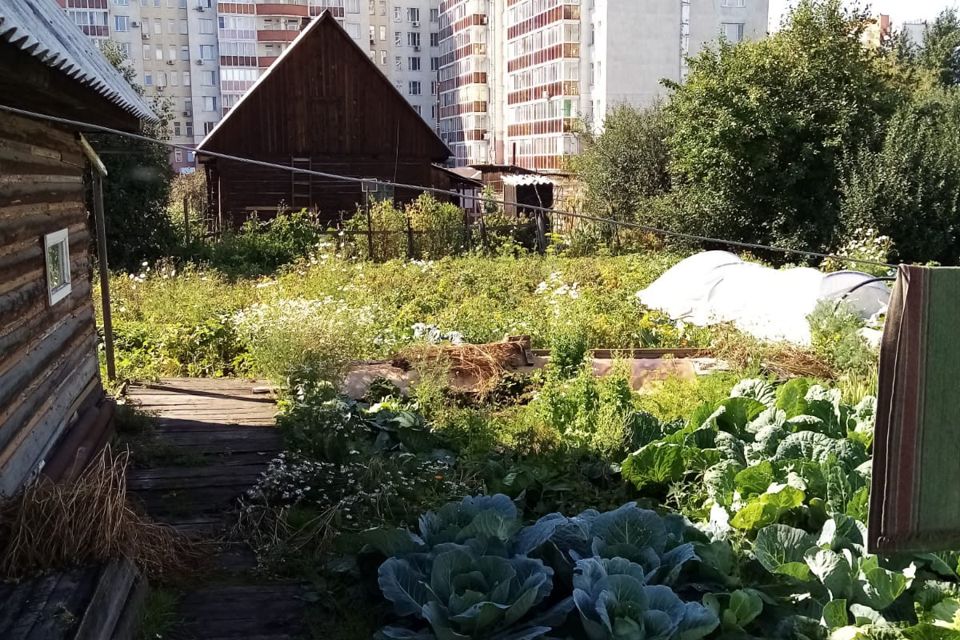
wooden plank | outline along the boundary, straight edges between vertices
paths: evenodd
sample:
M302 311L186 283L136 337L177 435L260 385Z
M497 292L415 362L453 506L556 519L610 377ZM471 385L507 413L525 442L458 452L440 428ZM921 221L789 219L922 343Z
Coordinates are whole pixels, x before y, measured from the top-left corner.
M74 640L108 640L121 614L124 605L127 601L134 581L139 573L129 560L115 560L108 563L101 572L97 585L75 634Z
M49 640L70 637L70 633L83 611L83 607L76 604L79 600L85 603L92 594L92 586L89 576L95 570L87 569L75 569L60 574L56 587L47 599L47 603L36 625L31 629L27 638L31 640Z
M153 516L163 520L165 515L196 515L222 512L235 506L237 499L241 497L249 487L245 486L235 486L233 487L202 487L189 490L149 491L135 491L130 493L137 501L141 503L146 511Z
M29 598L13 623L3 637L10 640L26 640L32 628L41 620L41 616L46 607L49 598L59 582L60 574L52 573L32 580L34 584Z
M213 464L202 466L161 467L138 469L131 469L127 475L129 487L131 482L149 482L170 479L174 480L190 478L197 480L205 478L219 478L244 476L264 471L269 463L267 458L242 465L227 465Z
M146 478L134 476L128 477L128 490L135 491L183 489L190 489L201 485L205 488L216 487L249 487L255 485L265 469L260 467L250 470L245 467L227 467L223 469L241 469L238 473L225 472L215 475L198 476L188 475L176 477L156 478Z
M135 580L115 626L110 640L134 640L139 637L140 618L149 590L149 585L145 576L138 575Z

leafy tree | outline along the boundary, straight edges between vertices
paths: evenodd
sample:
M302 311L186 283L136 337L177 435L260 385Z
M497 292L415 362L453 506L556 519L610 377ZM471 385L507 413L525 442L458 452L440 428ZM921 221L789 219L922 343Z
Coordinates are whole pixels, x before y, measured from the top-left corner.
M575 167L587 189L587 209L620 220L632 220L646 199L670 191L669 150L667 142L670 132L664 118L662 106L658 104L646 110L639 110L624 104L614 108L604 119L602 132L596 133L588 129L582 134L583 152L575 159Z
M960 88L934 90L901 108L888 125L881 149L877 152L864 151L856 160L844 184L843 220L845 232L852 236L862 229L875 229L891 238L900 260L925 262L932 260L955 264L960 256L960 102Z
M884 53L863 47L860 40L867 15L843 9L840 0L801 0L789 15L781 31L765 39L733 45L724 43L691 59L688 82L675 88L667 113L673 131L670 140L673 155L672 172L684 200L694 211L693 221L698 230L738 240L772 243L805 249L821 249L830 245L839 218L842 169L846 159L859 147L875 148L887 119L903 99L903 86Z
M933 74L937 82L942 86L952 86L960 83L960 16L955 8L950 8L942 11L934 21L925 28L924 41L917 51L915 58L918 65Z
M108 134L90 135L90 142L107 167L108 175L103 183L108 259L111 269L136 270L142 261L151 261L169 254L176 243L176 235L166 210L173 173L170 166L168 149L164 145L125 138ZM152 108L160 120L155 123L145 123L142 133L147 136L163 140L168 139L168 127L172 112L170 99L153 99ZM104 55L124 76L139 94L143 95L143 89L134 83L135 74L122 50L114 41L107 41L102 48Z

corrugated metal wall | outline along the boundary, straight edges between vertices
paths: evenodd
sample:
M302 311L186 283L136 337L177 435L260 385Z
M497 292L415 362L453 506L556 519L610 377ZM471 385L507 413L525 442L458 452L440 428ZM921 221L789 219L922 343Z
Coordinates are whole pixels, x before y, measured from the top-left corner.
M35 469L79 410L102 395L96 356L96 337L90 278L90 235L84 203L83 174L85 159L74 135L45 123L0 113L0 495L13 492ZM64 228L69 230L72 291L68 297L51 306L48 301L43 243L43 235Z

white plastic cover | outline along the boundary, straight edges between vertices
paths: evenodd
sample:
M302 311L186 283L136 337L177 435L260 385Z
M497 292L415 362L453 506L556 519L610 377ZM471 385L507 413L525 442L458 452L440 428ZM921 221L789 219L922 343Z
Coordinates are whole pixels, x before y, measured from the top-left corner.
M856 286L873 278L862 272L847 271L825 274L813 268L795 268L779 270L744 261L734 254L723 251L708 251L686 258L670 269L637 296L644 305L664 311L674 319L702 326L719 323L730 322L743 331L765 340L785 340L800 344L810 344L810 332L807 317L822 299L837 300ZM867 283L846 297L847 306L866 320L884 311L889 301L889 289L883 282Z

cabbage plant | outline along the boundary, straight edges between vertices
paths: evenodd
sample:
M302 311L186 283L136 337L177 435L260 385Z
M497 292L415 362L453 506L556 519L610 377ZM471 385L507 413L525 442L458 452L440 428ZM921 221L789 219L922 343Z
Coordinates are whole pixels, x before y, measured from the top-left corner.
M390 557L379 569L379 583L383 594L393 605L397 614L419 617L429 623L432 634L416 633L401 627L386 627L379 632L382 638L423 638L434 637L440 640L456 640L468 638L491 638L519 640L538 637L550 631L550 626L520 625L529 613L551 593L553 571L539 560L521 557L508 558L477 554L470 547L446 544L445 549L427 562Z
M604 559L598 558L585 558L577 562L574 577L574 600L587 636L591 640L669 640L673 639L694 640L705 637L719 625L719 620L714 612L697 603L684 603L668 586L644 584L647 572L644 567L623 558Z

